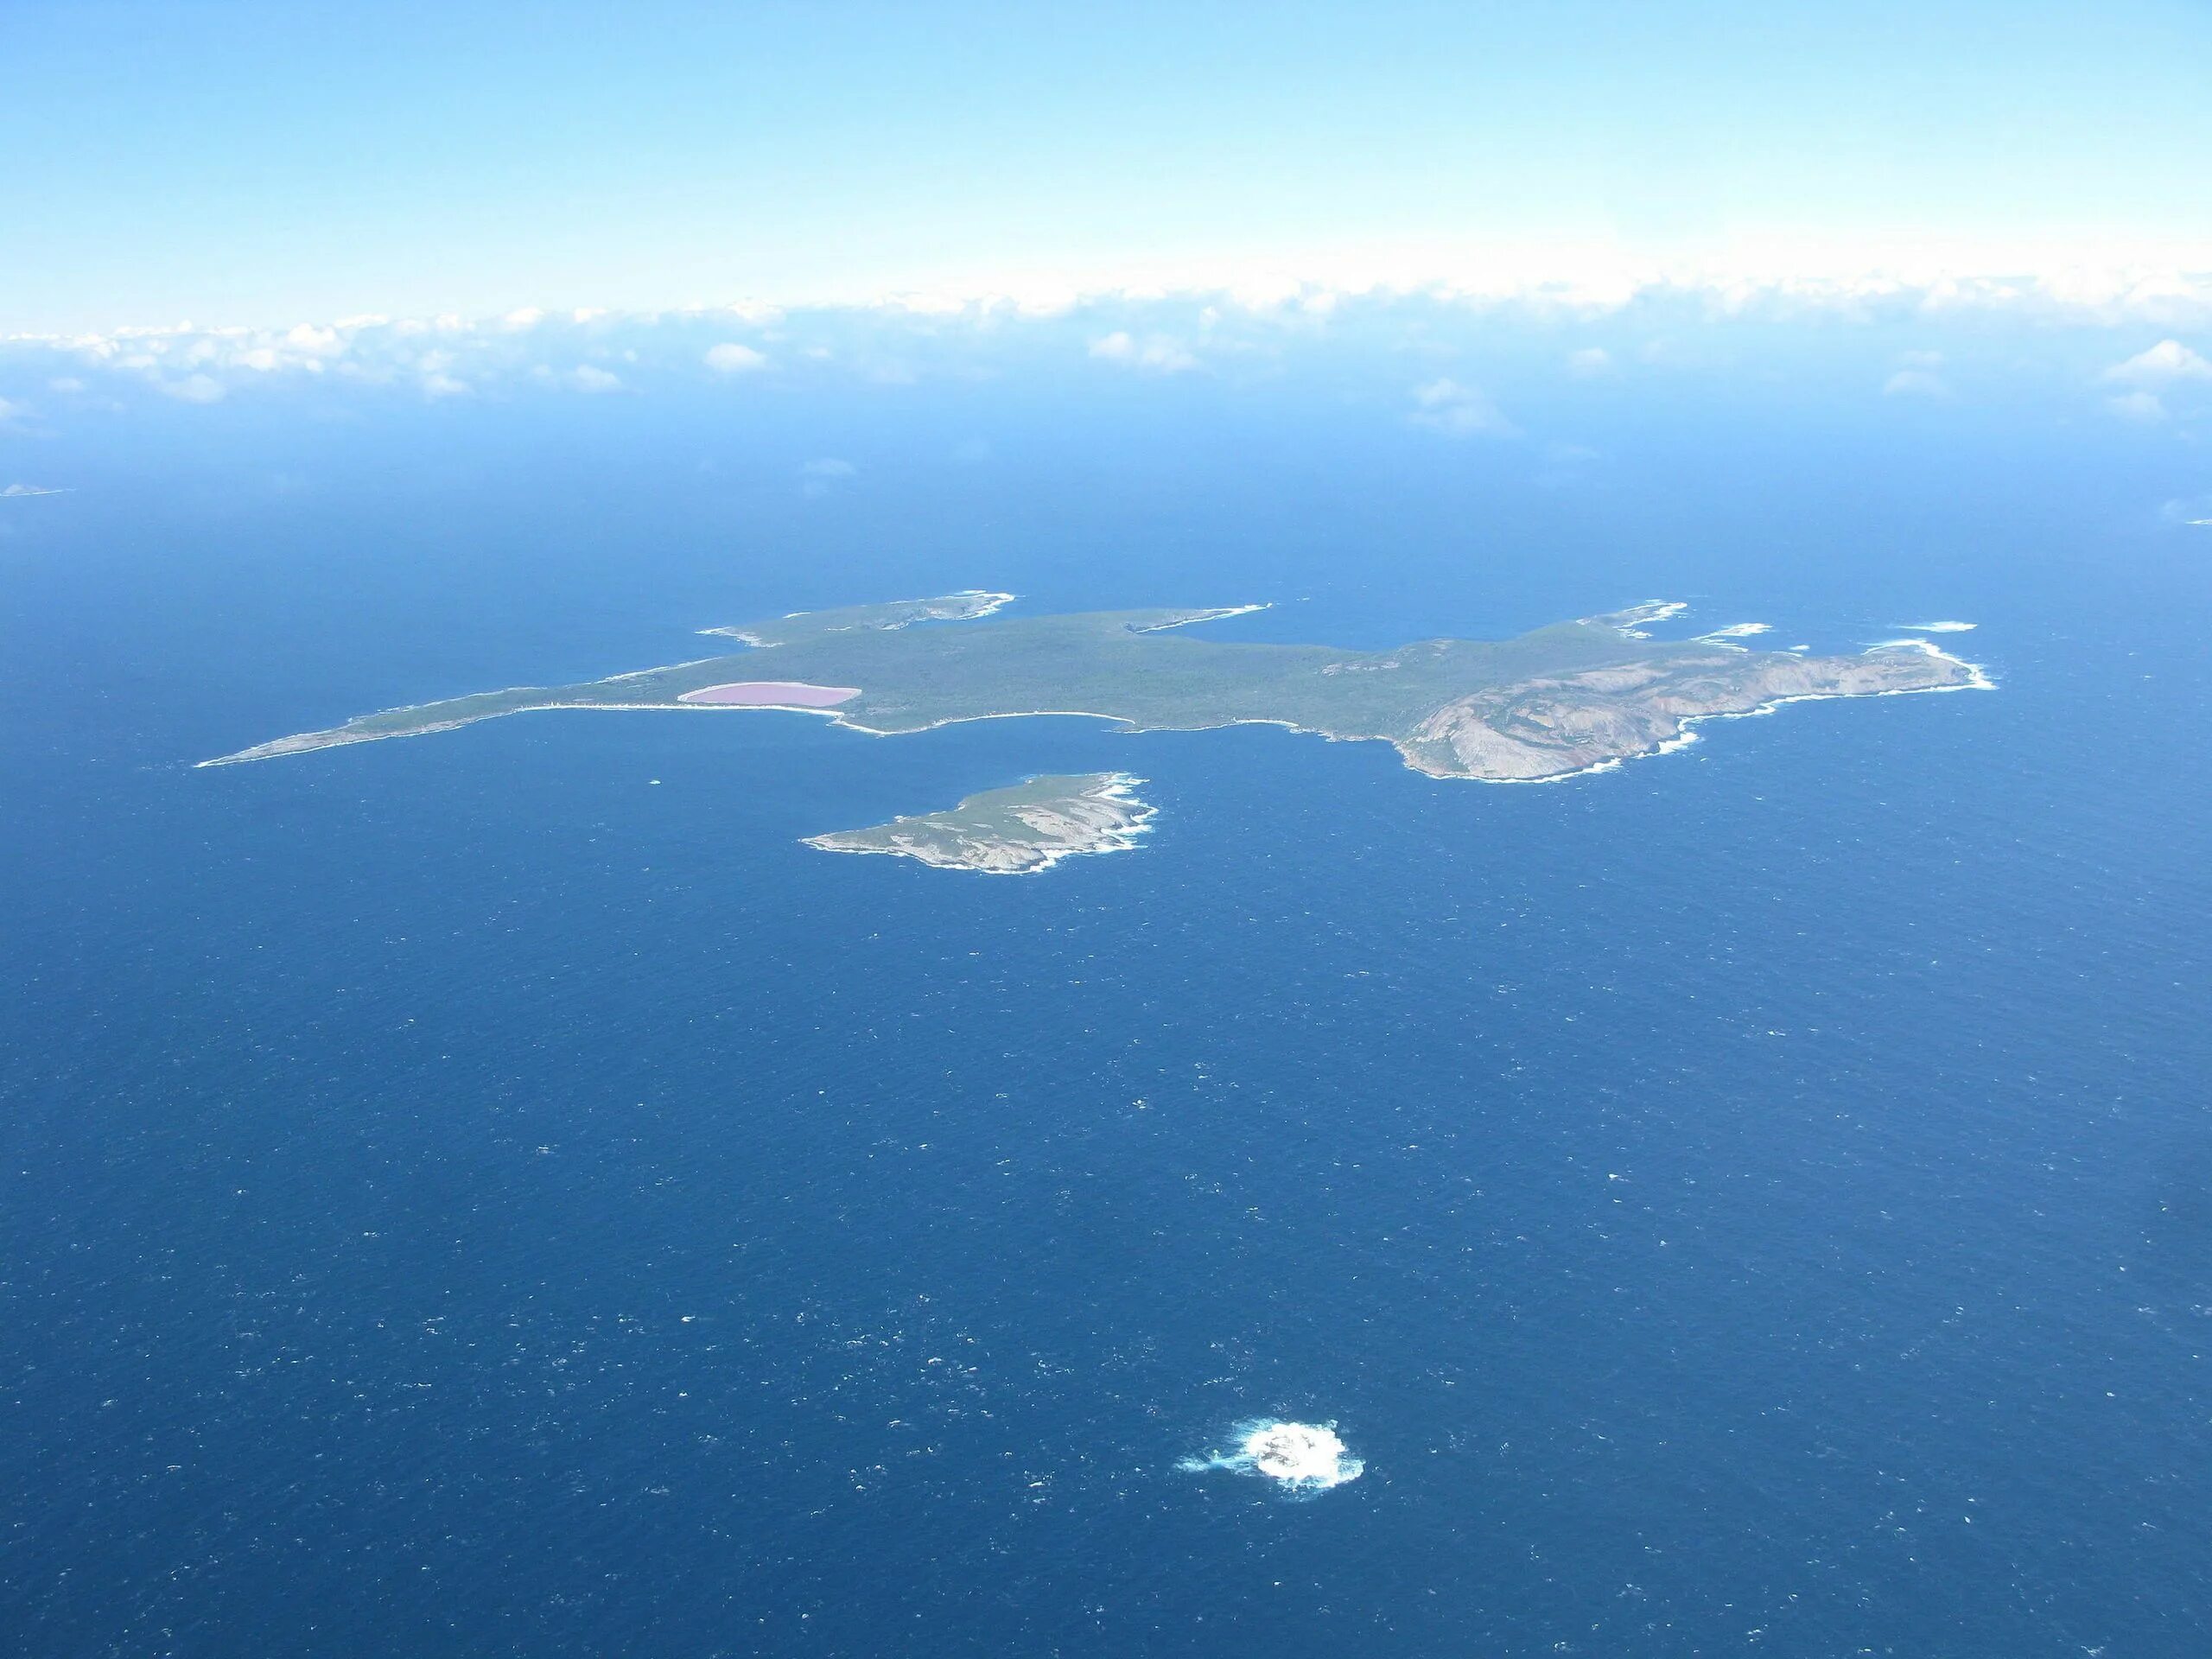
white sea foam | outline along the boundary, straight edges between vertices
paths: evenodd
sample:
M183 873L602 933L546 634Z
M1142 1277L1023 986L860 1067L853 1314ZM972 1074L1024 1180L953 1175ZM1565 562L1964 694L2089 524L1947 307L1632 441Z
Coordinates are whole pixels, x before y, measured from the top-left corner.
M1262 601L1238 606L1201 609L1177 615L1171 620L1130 629L1134 632L1150 633L1252 613L1272 608L1273 601Z
M1351 1455L1331 1422L1317 1425L1262 1418L1236 1425L1236 1449L1180 1459L1177 1467L1187 1472L1198 1473L1220 1470L1270 1479L1289 1496L1312 1497L1359 1478L1365 1467L1363 1460Z
M1968 690L1996 690L1996 683L1982 664L1968 662L1944 650L1929 639L1907 637L1868 646L1867 654L1883 651L1916 651L1956 665L1967 671L1968 678L1962 683L1905 689L1873 694L1878 696L1896 696Z
M1771 632L1771 625L1759 622L1746 622L1725 626L1695 637L1694 642L1742 651L1748 648L1733 643L1738 639Z
M1914 623L1893 625L1916 632L1949 633L1972 631L1978 626L1974 623L1957 620L1936 620Z
M1026 871L983 872L987 874L1036 874L1046 871L1068 857L1135 849L1139 844L1137 837L1152 832L1160 809L1137 798L1134 790L1148 780L1128 773L1115 773L1112 781L1096 791L1099 796L1136 809L1138 815L1133 821L1088 847L1065 847L1045 849L1040 863Z
M1647 639L1650 637L1639 625L1667 621L1688 610L1688 602L1653 601L1633 607L1605 618L1586 620L1608 621L1624 636L1634 639Z

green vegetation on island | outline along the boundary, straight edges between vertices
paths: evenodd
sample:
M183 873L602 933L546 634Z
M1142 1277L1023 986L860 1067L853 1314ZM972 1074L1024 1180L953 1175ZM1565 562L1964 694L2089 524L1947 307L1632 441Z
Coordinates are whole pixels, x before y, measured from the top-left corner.
M440 729L531 709L811 707L842 725L880 734L916 732L950 722L1021 715L1086 714L1135 730L1192 730L1250 722L1278 723L1335 739L1388 741L1413 768L1433 776L1523 782L1590 771L1674 744L1694 720L1754 712L1786 701L1953 689L1989 683L1976 669L1923 640L1902 641L1849 657L1749 650L1717 634L1685 641L1654 641L1642 626L1681 608L1658 603L1552 626L1496 643L1437 638L1375 652L1317 645L1223 642L1174 631L1259 607L1183 608L1034 616L997 615L1010 595L971 593L818 613L715 631L745 642L745 651L575 685L507 689L363 716L340 727L257 745L202 765L230 764Z

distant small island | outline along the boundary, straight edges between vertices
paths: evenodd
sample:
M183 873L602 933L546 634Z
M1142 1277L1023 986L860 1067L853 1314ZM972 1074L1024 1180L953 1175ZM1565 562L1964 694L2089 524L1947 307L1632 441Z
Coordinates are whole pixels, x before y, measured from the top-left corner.
M1142 780L1121 772L1033 778L1021 785L971 794L948 810L895 819L880 826L807 837L804 844L831 852L902 855L937 867L1001 874L1039 874L1066 856L1129 849L1155 815L1132 791Z
M494 716L542 709L781 709L812 713L873 735L912 733L953 722L1018 715L1079 715L1111 721L1131 731L1205 729L1243 723L1272 723L1339 741L1386 741L1411 768L1433 777L1536 783L1605 769L1687 742L1701 720L1759 713L1794 702L1989 687L1986 675L1923 637L1900 639L1846 657L1751 649L1737 642L1765 630L1744 622L1683 640L1656 640L1648 629L1685 608L1662 601L1554 625L1502 642L1431 639L1380 652L1344 651L1318 645L1219 642L1176 631L1264 608L1250 606L1004 617L1011 594L976 592L793 615L778 620L706 631L742 642L746 651L571 685L507 689L363 715L337 728L277 739L200 764L222 766L447 729Z

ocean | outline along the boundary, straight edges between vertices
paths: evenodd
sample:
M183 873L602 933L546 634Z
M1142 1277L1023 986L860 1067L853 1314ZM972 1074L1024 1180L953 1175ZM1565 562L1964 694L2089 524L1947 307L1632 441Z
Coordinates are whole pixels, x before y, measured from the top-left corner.
M118 416L42 462L74 493L0 504L0 1623L23 1655L1606 1655L2186 1656L2212 1643L2212 1117L2208 1117L2212 531L2159 521L2188 458L2019 412L1838 410L1777 391L1592 417L1579 453L1437 437L1347 403L1187 385L1061 403L1027 384L842 393L756 416L649 399L359 410L321 423L250 401ZM1790 707L1605 776L1528 788L1427 780L1384 749L1262 729L1130 737L1084 720L1001 721L878 741L800 715L544 715L219 772L191 762L389 704L707 655L690 631L783 612L974 587L1042 609L1274 601L1211 633L1367 645L1516 630L1656 597L1692 601L1683 631L1761 620L1770 644L1850 649L1947 618L1999 690ZM1160 817L1139 850L994 880L798 844L1042 772L1133 771ZM1178 1468L1272 1417L1335 1425L1364 1474L1302 1501L1255 1477Z

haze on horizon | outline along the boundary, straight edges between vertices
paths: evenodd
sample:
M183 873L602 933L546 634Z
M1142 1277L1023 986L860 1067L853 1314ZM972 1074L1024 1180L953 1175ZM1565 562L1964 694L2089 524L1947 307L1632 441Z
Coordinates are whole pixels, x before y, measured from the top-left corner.
M745 299L834 304L915 292L1051 297L1099 289L1558 280L1598 283L1690 272L1714 281L1891 274L1909 280L2212 270L2212 15L2183 3L1876 5L1824 16L1713 1L1660 10L1622 5L1126 8L1079 16L998 4L629 8L390 5L332 16L245 0L195 7L35 3L12 6L0 69L0 144L36 161L8 181L9 258L0 265L0 334L78 334L181 322L270 327L360 315L496 317L524 307L652 311Z

